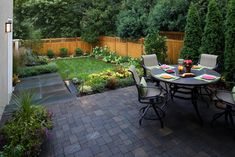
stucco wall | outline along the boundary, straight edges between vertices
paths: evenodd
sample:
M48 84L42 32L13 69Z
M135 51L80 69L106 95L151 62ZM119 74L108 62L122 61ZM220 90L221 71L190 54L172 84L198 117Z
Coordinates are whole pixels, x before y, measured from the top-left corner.
M13 0L0 0L0 118L1 118L3 110L4 110L6 104L8 104L12 91L12 33L6 33L5 30L5 22L7 22L9 18L12 19L13 17Z

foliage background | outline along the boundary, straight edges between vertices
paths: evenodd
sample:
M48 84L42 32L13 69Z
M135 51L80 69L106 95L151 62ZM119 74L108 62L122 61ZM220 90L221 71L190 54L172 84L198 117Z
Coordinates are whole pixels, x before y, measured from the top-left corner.
M35 30L39 30L41 32L42 38L65 37L76 37L81 36L86 41L93 43L97 42L97 38L102 35L115 36L119 36L123 38L134 40L138 39L147 35L149 31L156 30L165 31L184 31L186 24L186 17L190 2L194 2L198 9L201 22L203 28L205 24L205 18L207 11L208 0L128 0L69 0L14 0L14 38L27 39L29 26L33 25ZM226 6L227 0L217 0L223 17L226 15Z

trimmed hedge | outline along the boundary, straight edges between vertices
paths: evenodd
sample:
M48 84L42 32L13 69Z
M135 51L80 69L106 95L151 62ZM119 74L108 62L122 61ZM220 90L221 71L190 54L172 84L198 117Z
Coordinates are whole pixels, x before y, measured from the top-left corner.
M48 73L57 72L58 70L58 68L56 64L54 63L48 63L50 64L36 66L26 67L22 67L18 69L19 76L22 77L34 76L36 75Z

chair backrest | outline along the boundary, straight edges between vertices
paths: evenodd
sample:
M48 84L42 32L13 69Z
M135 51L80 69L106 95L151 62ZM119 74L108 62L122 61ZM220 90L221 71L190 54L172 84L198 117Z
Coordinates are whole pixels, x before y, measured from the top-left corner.
M138 74L134 65L131 65L129 69L129 70L132 74L132 76L134 80L136 85L139 85L140 83L140 78Z
M200 60L199 64L203 66L210 67L213 69L215 69L217 65L217 60L218 56L217 55L205 54L201 54Z
M159 64L157 58L156 54L152 54L148 55L142 55L142 61L145 66L157 66Z

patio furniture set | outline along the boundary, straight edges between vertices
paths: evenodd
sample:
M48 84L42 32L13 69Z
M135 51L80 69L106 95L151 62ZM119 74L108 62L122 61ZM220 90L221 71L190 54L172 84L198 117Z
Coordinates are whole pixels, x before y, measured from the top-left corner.
M131 72L137 88L138 94L138 99L140 103L145 104L140 110L141 114L139 121L140 126L143 119L152 120L159 120L162 128L164 127L163 119L166 111L168 102L170 101L174 101L174 98L177 98L191 101L196 112L196 114L200 122L200 125L203 125L203 119L200 114L197 101L200 97L209 107L209 104L205 101L204 96L208 96L210 100L209 103L213 102L217 108L222 110L222 112L214 114L212 118L211 125L213 125L216 120L221 117L224 116L226 124L234 129L234 122L233 118L235 111L235 85L232 90L233 91L217 90L214 91L209 88L209 85L216 84L220 81L221 75L217 72L218 66L218 56L214 55L205 54L201 54L199 63L196 65L192 65L192 61L185 60L179 59L179 65L162 65L158 62L157 57L154 53L150 55L142 55L142 65L144 72L143 78L139 76L134 66L132 65L129 70ZM150 108L152 108L156 115L155 118L151 117L147 114ZM189 62L190 64L190 69L186 69ZM152 82L153 86L145 81Z

